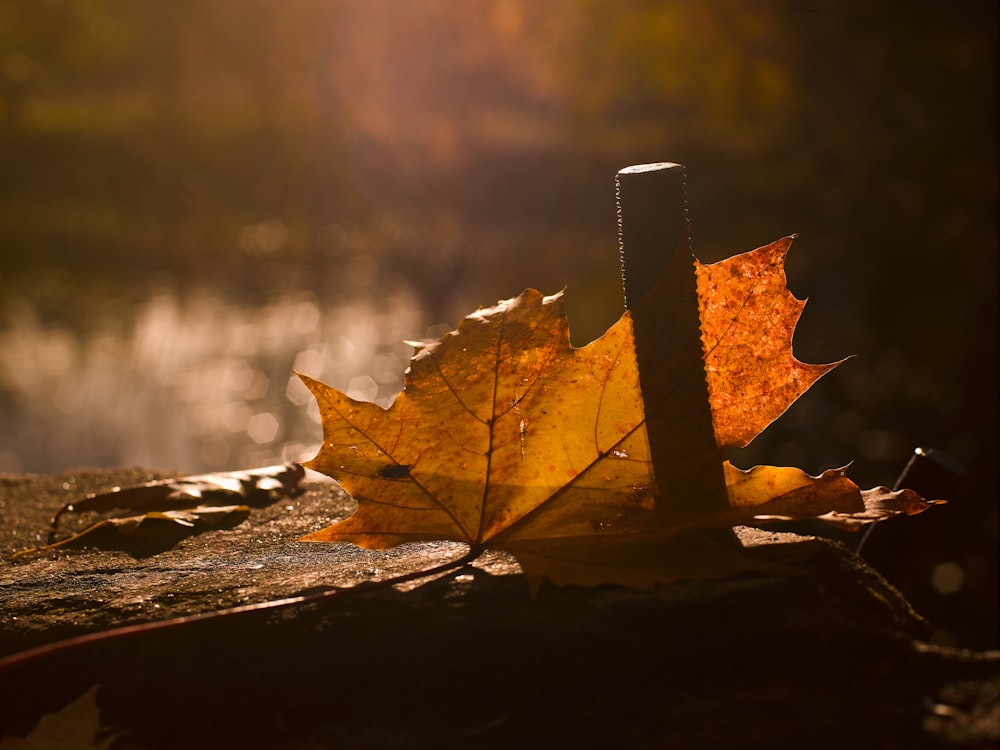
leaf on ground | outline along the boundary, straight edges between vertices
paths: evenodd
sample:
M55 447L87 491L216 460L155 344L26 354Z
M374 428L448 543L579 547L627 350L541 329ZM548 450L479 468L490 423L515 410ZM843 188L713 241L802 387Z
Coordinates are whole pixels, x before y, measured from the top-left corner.
M116 739L115 734L102 731L100 712L96 698L98 687L95 685L60 710L42 717L32 731L24 738L9 736L0 738L0 750L63 750L67 748L102 750L112 747Z
M134 486L91 495L63 506L52 518L46 546L16 552L12 559L20 559L30 554L65 547L94 546L132 549L171 546L186 536L208 529L237 525L249 515L251 507L262 507L295 493L305 472L299 464L288 463L251 470L209 474L154 481ZM102 519L60 540L56 540L61 519L69 513L108 513L124 510L133 512Z
M359 504L349 519L303 537L304 541L351 542L365 548L382 549L410 541L453 540L513 553L535 586L543 577L564 584L617 583L641 588L682 578L715 577L762 567L705 531L777 518L822 518L850 525L928 507L913 493L891 493L883 488L863 493L838 470L813 477L793 468L758 467L746 473L724 463L729 508L664 514L654 512L655 485L640 391L630 313L626 312L602 337L582 348L572 348L561 294L545 297L531 288L519 296L474 313L439 341L419 344L406 376L404 389L389 409L354 399L307 376L299 375L318 400L325 435L318 455L305 466L334 477ZM791 338L802 304L785 289L783 261L790 239L707 267L696 263L706 375L718 445L745 445L833 365L802 365L791 354ZM680 388L671 397L687 398Z
M148 511L187 508L196 505L227 505L238 499L250 505L262 507L274 502L279 498L293 493L304 476L304 469L294 462L249 470L198 475L153 481L125 488L115 488L109 492L93 494L65 505L56 513L51 522L50 537L56 532L60 519L65 513L106 512L123 509Z
M139 552L161 551L172 546L187 536L214 528L232 528L247 518L252 510L246 505L212 506L199 505L188 509L159 511L150 511L143 514L105 519L90 525L83 530L64 539L36 548L18 551L11 557L14 562L32 554L63 548L75 548L89 546L111 549L124 549Z

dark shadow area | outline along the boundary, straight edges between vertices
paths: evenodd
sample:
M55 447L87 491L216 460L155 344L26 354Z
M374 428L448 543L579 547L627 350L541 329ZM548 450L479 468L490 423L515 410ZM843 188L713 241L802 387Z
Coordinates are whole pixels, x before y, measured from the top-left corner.
M829 593L809 577L776 585L766 577L708 587L678 585L649 595L618 590L544 589L538 601L529 601L521 578L463 570L411 592L388 590L291 610L242 617L238 627L226 621L203 621L142 637L120 638L58 655L7 675L21 710L7 728L62 705L95 684L102 725L120 732L122 746L140 748L237 744L260 747L544 747L567 743L580 748L623 743L637 747L842 747L862 734L868 746L947 747L951 738L930 720L927 702L952 681L987 689L997 661L963 661L957 653L918 652L903 638L887 629L883 607L857 590ZM965 719L947 724L989 741Z

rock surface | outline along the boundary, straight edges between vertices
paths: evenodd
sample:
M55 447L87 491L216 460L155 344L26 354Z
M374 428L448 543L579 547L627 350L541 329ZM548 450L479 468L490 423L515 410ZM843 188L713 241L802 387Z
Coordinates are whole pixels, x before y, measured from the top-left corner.
M514 562L497 554L431 579L105 638L9 661L0 675L0 748L15 747L44 714L58 711L95 687L99 722L116 736L116 747L442 748L495 747L994 747L1000 738L1000 654L941 649L925 644L926 623L871 569L840 545L812 538L743 529L741 539L757 553L799 566L800 574L674 584L644 594L608 586L590 590L546 587L532 600ZM58 550L11 564L12 552L41 543L50 517L63 504L90 492L148 481L164 474L135 469L120 471L79 471L52 477L0 476L0 658L76 636L284 598L424 570L464 554L462 544L415 544L382 554L345 546L297 543L295 538L350 513L353 503L328 482L305 482L303 494L254 511L234 528L206 531L162 550Z

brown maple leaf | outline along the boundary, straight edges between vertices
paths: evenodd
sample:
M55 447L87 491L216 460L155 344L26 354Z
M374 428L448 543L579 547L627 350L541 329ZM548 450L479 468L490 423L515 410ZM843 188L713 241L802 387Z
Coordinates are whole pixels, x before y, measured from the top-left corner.
M786 287L783 261L795 237L787 237L774 243L711 265L695 263L706 377L717 444L721 447L744 447L778 417L817 380L845 360L823 366L800 363L792 354L792 337L805 302L795 298Z
M664 514L654 513L654 482L629 311L598 340L580 348L572 348L561 294L546 297L531 288L519 296L471 314L441 340L419 345L406 376L404 389L389 409L354 399L307 376L299 375L318 400L324 428L323 445L308 467L334 477L359 504L354 516L302 538L307 541L347 542L378 550L411 541L452 540L513 553L535 586L544 577L561 584L618 583L638 587L684 578L711 577L763 566L700 532L768 519L822 518L849 526L922 509L929 505L911 492L879 488L863 493L837 469L814 478L795 468L757 467L746 473L724 462L728 509ZM788 238L707 267L696 262L705 368L717 445L744 446L834 365L806 365L793 358L790 341L803 304L786 290L782 260L792 240Z

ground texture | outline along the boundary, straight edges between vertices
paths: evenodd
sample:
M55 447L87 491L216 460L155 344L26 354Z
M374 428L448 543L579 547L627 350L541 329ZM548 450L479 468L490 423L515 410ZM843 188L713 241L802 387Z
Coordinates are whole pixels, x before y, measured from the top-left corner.
M402 585L110 637L6 661L0 680L0 749L42 746L39 719L54 712L76 747L97 747L90 734L121 748L230 747L323 748L575 747L698 748L758 747L863 748L996 747L1000 737L1000 653L936 648L925 643L927 625L884 580L846 549L825 540L746 530L740 534L756 553L796 564L799 574L674 584L643 593L608 587L589 590L546 587L532 600L514 562L494 555L447 574ZM352 511L352 503L330 483L307 481L301 494L257 509L237 525L146 548L61 550L9 563L12 552L39 544L54 511L84 494L161 478L162 473L132 469L0 478L0 658L111 628L195 615L423 570L463 554L462 545L421 543L380 555L346 546L298 543L296 538Z

